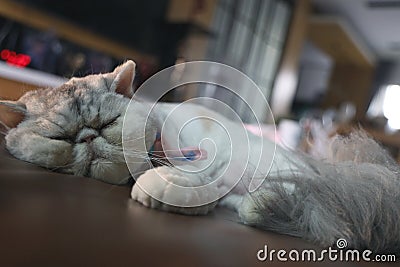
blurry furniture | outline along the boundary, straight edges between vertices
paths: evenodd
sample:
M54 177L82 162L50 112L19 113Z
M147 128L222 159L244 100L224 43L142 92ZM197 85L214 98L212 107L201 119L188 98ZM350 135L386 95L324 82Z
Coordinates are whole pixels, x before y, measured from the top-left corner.
M5 63L0 61L0 99L16 100L26 92L32 90L42 87L57 86L63 83L67 79L50 74L35 70L18 68L14 66L11 66Z
M136 82L140 82L154 73L157 63L156 56L138 51L125 44L100 35L82 25L74 24L79 21L70 21L57 15L49 9L43 8L43 1L38 1L37 5L33 5L34 1L20 1L0 0L0 64L0 98L15 99L21 95L21 91L31 90L40 86L54 86L53 79L60 79L44 73L53 74L65 77L78 76L94 73L111 71L116 66L128 58L135 60L138 65L138 78ZM19 56L27 58L26 64L19 64L18 60ZM24 72L23 68L39 70L46 73L34 72ZM110 24L110 27L118 27L115 25Z
M324 98L323 105L324 108L337 107L344 102L352 102L356 107L356 115L357 119L362 119L366 112L372 86L375 69L375 60L374 56L358 35L346 22L339 18L335 17L317 16L310 18L308 28L308 37L314 44L331 57L334 62L334 66L331 74L327 93Z
M130 58L139 61L154 61L153 57L138 52L130 47L111 40L64 20L29 6L9 0L0 0L0 15L29 26L38 29L45 31L51 31L61 38L63 38L77 44L99 51L109 54L118 58Z
M217 3L211 29L213 35L210 41L206 58L229 65L241 71L254 81L265 100L270 100L276 78L280 72L279 68L285 61L292 42L291 32L298 13L302 13L302 5L309 0L302 0L294 2L285 0L257 1L243 1L221 0ZM203 91L198 95L219 100L231 107L245 123L253 123L257 121L265 121L269 119L269 109L259 95L254 92L254 88L241 87L238 91L240 97L215 85L203 85ZM210 75L215 75L210 69ZM230 114L225 114L228 118Z
M400 134L399 132L391 133L393 134L386 133L382 130L372 129L373 128L369 129L366 129L368 133L369 134L377 141L385 147L387 148L388 152L390 152L397 161L399 164L400 162Z
M286 41L279 68L276 74L276 79L273 84L271 100L271 107L275 118L284 117L291 113L291 108L296 92L299 76L299 60L302 46L307 34L308 24L307 24L311 10L311 0L296 0L295 4L287 36ZM274 118L267 118L267 121L271 123ZM268 59L266 64L269 64Z

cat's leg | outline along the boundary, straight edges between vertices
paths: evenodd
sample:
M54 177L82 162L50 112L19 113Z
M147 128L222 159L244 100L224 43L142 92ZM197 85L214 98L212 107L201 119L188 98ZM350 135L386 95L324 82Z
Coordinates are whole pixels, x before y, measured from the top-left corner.
M237 212L242 222L249 225L254 225L259 223L262 218L262 214L260 213L261 207L259 202L262 198L262 206L266 206L269 201L273 201L277 196L274 192L263 189L260 189L260 191L255 193L242 195L238 194L230 194L221 199L218 203L219 206L225 207L234 211Z
M274 212L268 208L276 205L282 200L284 195L291 195L295 193L295 186L293 183L281 182L282 183L267 184L252 193L248 193L242 197L242 201L237 206L237 211L243 223L251 225L256 225L264 220L264 216L268 216L267 211Z
M238 211L242 204L244 196L239 194L228 194L228 195L221 199L218 203L219 206L222 206L235 211Z
M185 172L172 167L165 166L161 166L147 171L138 178L132 189L131 196L133 199L148 207L159 209L166 211L192 215L205 214L212 210L216 205L218 197L218 190L216 186L201 186L208 183L210 179L201 173Z

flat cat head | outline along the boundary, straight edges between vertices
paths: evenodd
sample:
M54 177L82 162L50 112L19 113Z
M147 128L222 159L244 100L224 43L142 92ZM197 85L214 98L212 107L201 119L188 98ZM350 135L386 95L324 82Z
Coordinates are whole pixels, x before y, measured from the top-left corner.
M124 158L122 150L122 131L123 117L132 95L132 84L135 72L135 62L128 61L110 73L91 75L81 78L73 78L59 87L31 91L22 96L18 101L0 101L1 107L7 111L3 113L2 119L3 123L9 130L6 136L6 148L17 158L60 172L87 176L116 184L126 183L130 176Z

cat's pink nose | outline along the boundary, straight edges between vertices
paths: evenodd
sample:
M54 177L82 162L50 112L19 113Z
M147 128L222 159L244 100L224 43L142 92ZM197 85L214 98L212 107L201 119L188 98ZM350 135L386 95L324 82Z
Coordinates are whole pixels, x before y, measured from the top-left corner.
M77 135L76 140L77 143L91 143L95 138L99 136L99 134L96 130L89 128L84 127Z
M81 142L91 143L93 140L94 138L95 140L96 136L95 134L91 134L87 136L86 136L81 139Z

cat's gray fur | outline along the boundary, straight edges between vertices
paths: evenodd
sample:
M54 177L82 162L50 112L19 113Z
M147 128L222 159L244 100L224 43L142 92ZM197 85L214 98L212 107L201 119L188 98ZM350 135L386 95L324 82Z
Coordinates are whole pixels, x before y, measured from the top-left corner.
M257 216L252 216L247 223L261 228L304 238L325 246L331 246L340 238L346 239L350 248L369 249L376 253L393 253L400 256L400 193L399 166L377 143L362 132L356 132L347 137L337 137L331 147L331 154L327 161L318 161L303 155L303 159L311 168L300 175L269 177L268 181L271 186L267 191L260 190L246 197L248 202L253 202L257 205L245 205L253 207ZM296 185L294 193L289 193L281 186L282 181L294 183ZM276 197L271 197L272 192Z
M376 142L362 133L352 135L348 138L338 138L332 146L332 153L325 161L318 161L303 155L298 155L308 167L301 174L297 172L291 175L283 174L278 177L268 177L265 187L247 196L238 211L244 222L261 228L304 238L324 246L333 245L338 238L345 238L351 247L361 249L367 248L376 253L393 253L400 256L400 190L399 167ZM84 78L71 80L59 88L38 90L27 93L17 102L2 101L2 104L11 108L15 111L25 113L25 119L16 127L10 129L6 137L7 149L17 158L54 170L72 174L89 176L116 184L125 183L129 178L129 172L125 164L121 144L122 118L129 101L130 92L125 90L126 84L131 84L133 77L125 77L122 70L117 68L113 73L91 76ZM92 135L100 137L89 151L81 142ZM289 192L282 186L282 182L295 184L295 192ZM117 180L109 180L115 173L119 174ZM96 165L90 162L95 156L98 160Z

